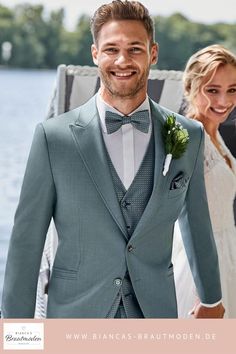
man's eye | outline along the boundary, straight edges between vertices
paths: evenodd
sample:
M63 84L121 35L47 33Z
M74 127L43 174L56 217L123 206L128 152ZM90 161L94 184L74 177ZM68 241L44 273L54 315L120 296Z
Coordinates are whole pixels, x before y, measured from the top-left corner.
M138 53L142 51L141 50L139 47L133 47L129 50L134 53Z
M117 53L117 49L112 47L111 48L107 48L106 47L105 52L113 54L111 53Z

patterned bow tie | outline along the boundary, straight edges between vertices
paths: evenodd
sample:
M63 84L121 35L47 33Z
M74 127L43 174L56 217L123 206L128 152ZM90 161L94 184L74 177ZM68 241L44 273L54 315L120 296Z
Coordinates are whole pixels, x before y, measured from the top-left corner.
M149 126L150 122L149 117L149 112L148 110L145 110L136 112L131 116L122 116L118 114L114 113L110 111L106 111L105 120L108 135L109 134L111 134L118 130L123 124L127 124L131 123L134 127L144 133L148 133Z

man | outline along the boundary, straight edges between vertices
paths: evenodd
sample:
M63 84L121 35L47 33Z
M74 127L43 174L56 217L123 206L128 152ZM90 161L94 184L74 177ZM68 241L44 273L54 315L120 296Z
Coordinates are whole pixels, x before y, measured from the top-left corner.
M221 295L217 256L210 223L203 178L203 133L199 124L176 115L178 120L188 131L190 139L187 150L178 160L172 161L167 176L163 175L163 164L165 159L164 142L161 133L164 122L170 112L151 101L147 96L147 82L150 66L157 62L158 46L154 41L153 24L148 12L140 3L116 0L99 8L92 19L91 26L94 42L92 52L94 63L98 65L101 84L99 93L83 106L41 124L37 127L28 162L9 250L3 296L3 317L33 317L34 313L36 288L40 263L47 230L52 216L57 229L59 241L49 285L47 317L68 318L176 318L177 314L173 269L171 258L174 221L179 217L182 226L185 245L200 298L202 303L196 306L195 317L222 317L224 311L221 302Z

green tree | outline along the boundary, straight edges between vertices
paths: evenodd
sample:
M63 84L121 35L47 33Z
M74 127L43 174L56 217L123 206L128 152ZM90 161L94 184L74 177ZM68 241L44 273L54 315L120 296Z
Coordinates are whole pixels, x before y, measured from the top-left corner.
M159 69L168 69L179 70L183 67L185 59L191 52L191 41L189 37L190 35L190 29L191 23L182 15L177 13L167 18L163 17L158 17L156 20L156 39L159 44L160 48L159 61L158 65L157 65Z
M49 19L45 25L45 36L41 39L45 49L45 63L47 67L54 68L59 64L60 64L62 59L61 54L61 50L63 37L64 27L63 20L64 22L64 9L59 9L61 10L51 12Z
M92 41L92 36L90 30L90 18L86 15L82 15L79 19L76 30L77 38L77 64L82 65L93 65L93 63L91 55L91 50L90 50L93 40Z
M82 15L79 19L76 28L74 32L64 31L62 35L61 52L62 63L66 64L83 65L93 65L91 54L91 50L90 50L92 42L92 36L90 32L90 18L86 15Z
M66 64L67 65L71 64L76 65L80 63L78 55L78 33L76 32L69 32L64 30L62 33L61 39L60 52L60 63Z
M0 64L3 64L3 59L1 53L2 43L8 41L8 42L12 42L13 32L14 34L13 28L13 24L14 14L11 10L4 6L0 5Z
M236 54L236 24L232 25L233 24L218 23L220 24L216 24L213 26L220 34L222 39L221 42L224 46Z
M43 6L39 5L35 6L25 4L23 5L19 5L15 7L14 16L14 32L12 40L13 46L13 53L11 63L13 66L26 67L42 67L46 66L45 59L45 48L42 42L42 38L45 34L45 23L43 17Z
M11 42L13 46L11 59L9 61L8 65L20 67L41 68L54 68L61 63L68 64L93 65L90 48L92 43L92 37L90 31L90 18L86 15L80 16L75 30L71 32L66 29L64 25L64 9L52 12L46 16L43 5L37 5L21 4L11 10L4 6L0 5L0 45L5 41ZM211 25L204 24L190 21L180 13L176 13L169 17L157 16L155 18L156 40L159 44L160 49L157 67L161 69L183 70L187 59L195 52L201 48L214 43L221 43L236 53L236 24L231 24L219 23ZM2 58L0 58L0 64L2 64Z
M189 21L188 19L181 14L177 13L169 17L163 17L159 16L155 18L156 35L156 39L159 44L160 48L159 61L157 65L159 69L166 69L183 70L186 62L191 55L198 50L206 46L216 43L224 43L227 36L232 39L235 38L232 34L232 24L224 31L217 25L208 25Z

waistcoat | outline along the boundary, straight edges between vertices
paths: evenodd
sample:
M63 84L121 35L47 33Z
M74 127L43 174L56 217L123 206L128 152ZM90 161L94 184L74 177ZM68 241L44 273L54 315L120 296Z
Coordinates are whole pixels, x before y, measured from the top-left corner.
M151 195L153 187L154 165L155 158L154 141L153 132L142 162L128 190L124 186L117 173L107 152L108 162L110 169L116 194L126 226L128 239L131 237L145 209ZM127 271L122 283L121 289L107 317L113 318L115 315L120 304L124 306L125 311L128 318L138 318L143 316L135 295L129 275Z

